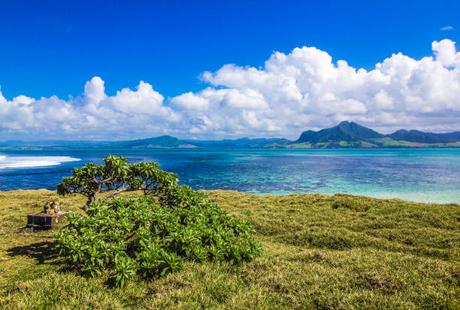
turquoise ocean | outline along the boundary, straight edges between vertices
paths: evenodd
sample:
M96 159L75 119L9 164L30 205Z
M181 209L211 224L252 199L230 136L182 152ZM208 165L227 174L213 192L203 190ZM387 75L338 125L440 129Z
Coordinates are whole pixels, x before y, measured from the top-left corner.
M61 148L57 149L15 150L0 150L0 190L29 189L54 189L63 177L71 174L73 168L92 162L100 163L105 155L111 154L124 155L130 162L145 161L157 161L161 168L177 173L182 183L187 184L196 189L225 189L262 194L321 193L327 194L344 193L386 198L397 198L425 202L460 203L460 149L332 149L310 150L266 149L116 149L99 148L81 149L77 147Z

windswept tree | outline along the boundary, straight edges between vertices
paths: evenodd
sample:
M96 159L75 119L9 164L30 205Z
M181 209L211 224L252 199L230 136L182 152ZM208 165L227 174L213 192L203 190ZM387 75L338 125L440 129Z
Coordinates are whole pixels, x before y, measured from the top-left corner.
M177 186L178 180L177 175L159 169L157 164L153 162L141 162L133 164L128 164L126 158L121 156L109 156L104 159L104 165L98 165L90 163L80 168L75 168L72 175L63 179L56 189L59 195L77 194L81 194L87 197L87 202L83 209L87 210L90 205L98 199L99 194L106 192L111 192L104 198L110 198L121 193L126 191L141 190L146 194L152 194L157 196L161 199L169 200L169 193Z
M195 191L184 185L179 185L175 174L160 170L157 164L145 162L129 164L124 157L108 156L102 165L88 164L84 167L75 169L72 176L65 178L58 188L60 194L80 193L87 197L86 214L71 213L68 218L69 224L56 234L55 241L60 254L67 266L90 276L109 274L112 281L119 286L136 277L151 279L180 269L183 261L228 261L236 264L251 260L260 254L260 244L254 239L251 224L234 218L209 199L205 193ZM131 190L142 190L145 196L135 198L112 197L122 192ZM98 195L109 190L107 195Z

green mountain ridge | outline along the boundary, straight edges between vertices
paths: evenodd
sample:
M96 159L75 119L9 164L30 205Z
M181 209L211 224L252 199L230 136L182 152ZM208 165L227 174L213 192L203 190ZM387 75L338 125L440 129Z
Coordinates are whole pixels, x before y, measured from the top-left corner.
M311 130L303 132L299 138L295 143L301 143L305 142L312 143L321 143L335 141L341 141L354 142L364 140L382 138L383 135L373 130L353 122L344 121L334 127L329 128L318 131L313 131Z
M298 139L294 141L282 138L246 138L215 140L205 140L183 139L168 135L164 135L151 138L119 141L12 141L0 142L0 150L26 150L74 148L98 148L103 147L117 149L121 148L142 149L175 148L219 148L226 149L249 148L443 148L450 147L455 148L460 147L460 132L436 133L402 129L390 134L383 134L354 122L344 121L335 126L316 131L310 130L302 132Z
M387 135L383 134L354 122L344 121L335 126L317 131L310 130L304 131L297 140L293 141L280 138L247 138L216 140L202 140L180 139L170 136L161 136L152 138L120 142L117 143L125 147L146 148L209 148L216 147L229 149L234 148L406 148L437 147L460 147L460 132L442 133L438 133L424 132L416 130L406 130L402 129Z
M144 139L124 141L113 143L117 146L136 148L209 148L213 147L226 148L250 148L265 147L272 144L285 144L290 142L289 140L281 138L247 138L216 140L203 140L181 139L167 135Z
M460 141L460 132L442 133L438 133L424 132L416 130L399 130L387 136L396 140L400 140L412 142L427 143L445 143L456 142Z
M381 147L385 148L398 147L460 147L460 132L444 133L438 133L424 132L416 130L399 130L391 134L385 135L371 129L358 124L354 122L344 121L335 126L317 131L307 130L300 135L299 139L284 146L290 148L377 148Z

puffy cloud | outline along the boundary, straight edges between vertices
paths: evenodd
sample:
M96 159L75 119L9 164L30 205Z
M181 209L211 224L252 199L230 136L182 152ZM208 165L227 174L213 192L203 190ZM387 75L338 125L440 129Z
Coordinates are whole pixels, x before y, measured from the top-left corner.
M180 108L182 108L186 110L192 110L203 111L207 110L209 104L208 100L200 96L194 94L190 92L188 92L181 95L175 97L171 99L171 104L172 104Z
M23 95L20 95L18 96L14 98L13 97L13 102L18 103L29 104L34 102L34 99Z
M165 117L170 116L170 109L169 109L163 105L163 96L154 90L150 84L141 81L137 87L136 92L128 88L125 88L117 92L115 96L106 99L99 102L99 107L112 112L117 112L129 115L139 115L161 117Z
M55 138L126 138L150 136L169 133L185 137L215 138L245 136L281 136L295 138L302 130L326 127L343 120L353 120L386 132L401 128L414 128L437 131L460 130L460 55L451 39L432 42L433 55L418 60L397 52L377 64L370 70L355 68L343 60L334 61L331 55L314 47L295 48L289 53L274 52L261 68L225 65L215 72L204 72L201 78L209 86L197 92L187 92L167 100L148 83L140 82L136 89L123 88L113 95L106 95L103 80L96 76L85 84L82 96L65 100L55 97L35 99L21 95L9 101L0 93L0 132L3 138L26 137Z
M105 83L100 77L96 76L89 81L85 83L84 92L85 97L87 100L88 104L97 104L101 101L106 98L105 91Z
M42 139L47 138L63 138L76 139L95 138L100 139L127 138L152 134L162 134L170 132L170 128L174 127L174 123L180 119L180 115L165 104L163 96L154 90L150 84L141 81L135 90L125 88L119 91L113 96L105 95L104 81L98 77L94 77L85 84L83 96L67 100L63 100L55 97L35 99L20 95L9 102L0 94L0 131L3 137L26 138Z
M187 113L184 117L190 120L191 127L203 119L200 129L203 134L209 132L230 135L234 133L249 135L274 135L294 137L307 128L319 128L332 125L342 120L353 120L387 132L400 128L415 128L440 131L449 130L459 130L460 102L460 53L456 51L455 42L447 39L432 43L433 55L418 60L399 53L394 54L376 65L372 70L358 69L351 66L344 60L333 61L332 57L326 52L313 47L296 48L288 54L276 52L266 61L263 68L243 67L232 65L225 65L215 72L205 72L201 78L212 86L203 91L181 98L181 105L187 108ZM187 104L188 98L198 103L200 98L206 101L206 109L194 108L194 104ZM235 98L232 105L228 99Z
M450 66L454 66L457 60L458 61L459 60L459 56L457 52L456 51L455 42L452 41L447 39L443 40L439 42L435 41L432 44L432 48L435 54L436 60L440 62L443 66L449 67Z

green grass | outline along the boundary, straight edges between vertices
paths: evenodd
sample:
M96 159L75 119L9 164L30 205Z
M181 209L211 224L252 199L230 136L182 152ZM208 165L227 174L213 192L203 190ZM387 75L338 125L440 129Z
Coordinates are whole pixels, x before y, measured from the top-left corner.
M105 309L130 308L181 308L185 309L206 308L233 309L263 308L334 309L460 309L460 205L417 204L398 200L382 200L341 195L332 196L316 195L264 196L227 191L214 191L209 193L212 199L235 216L250 221L256 230L256 236L263 246L263 254L253 262L235 266L225 263L187 263L182 271L156 280L131 282L123 289L107 287L105 276L91 279L60 269L51 246L52 232L29 233L23 230L28 213L39 211L43 203L56 196L52 191L0 191L0 309L58 308L62 309L83 308ZM61 198L63 209L76 210L85 201L82 197Z

